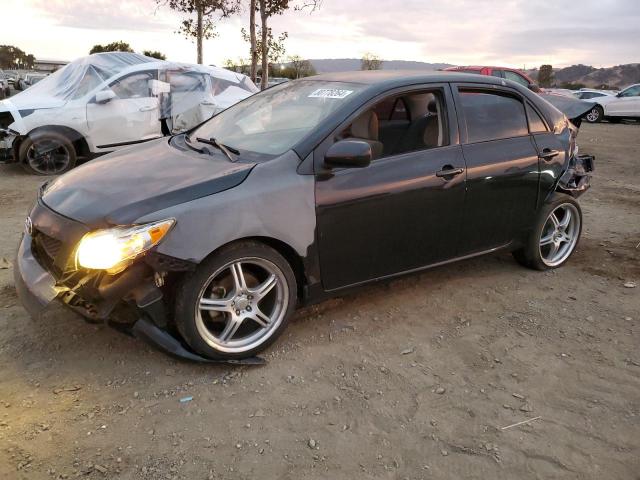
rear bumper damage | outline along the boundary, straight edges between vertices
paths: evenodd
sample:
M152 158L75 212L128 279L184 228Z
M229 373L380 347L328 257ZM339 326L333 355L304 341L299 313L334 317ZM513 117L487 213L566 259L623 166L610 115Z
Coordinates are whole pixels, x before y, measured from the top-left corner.
M577 155L571 158L567 169L564 174L560 177L558 184L558 190L576 197L580 195L590 188L591 178L595 169L595 157L591 155Z

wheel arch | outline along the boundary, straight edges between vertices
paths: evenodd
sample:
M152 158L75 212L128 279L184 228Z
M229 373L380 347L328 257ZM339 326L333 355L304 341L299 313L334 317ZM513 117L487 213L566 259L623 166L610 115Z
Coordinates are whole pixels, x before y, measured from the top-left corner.
M273 249L283 256L291 267L296 278L297 288L297 295L299 300L303 299L305 286L308 284L305 265L302 258L294 248L285 242L274 237L260 236L248 236L246 237L238 238L221 245L207 255L202 261L204 261L217 253L222 249L234 244L249 241L261 243Z
M83 135L76 130L70 127L61 125L45 125L34 128L26 134L19 137L14 142L13 146L15 158L19 161L19 157L18 153L20 148L20 144L28 137L37 134L52 131L66 136L72 143L76 151L77 156L85 156L90 154L89 144Z

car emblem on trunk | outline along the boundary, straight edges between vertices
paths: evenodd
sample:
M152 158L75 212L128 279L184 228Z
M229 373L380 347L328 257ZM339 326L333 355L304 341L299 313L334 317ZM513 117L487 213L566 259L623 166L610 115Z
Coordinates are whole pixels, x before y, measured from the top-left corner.
M33 226L31 218L28 216L25 220L25 232L30 235L34 234L33 233Z

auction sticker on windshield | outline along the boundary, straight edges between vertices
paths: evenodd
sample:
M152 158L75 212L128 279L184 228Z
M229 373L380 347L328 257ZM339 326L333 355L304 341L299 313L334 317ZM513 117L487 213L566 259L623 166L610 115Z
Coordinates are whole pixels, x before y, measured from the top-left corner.
M325 98L338 99L342 99L353 93L353 90L335 89L318 89L307 96L310 98Z

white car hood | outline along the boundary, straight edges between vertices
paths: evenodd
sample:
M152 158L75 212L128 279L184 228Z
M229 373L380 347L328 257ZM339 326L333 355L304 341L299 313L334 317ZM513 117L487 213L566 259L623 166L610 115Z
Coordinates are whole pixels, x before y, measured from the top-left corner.
M53 97L45 96L37 96L31 97L27 95L22 96L24 92L11 97L12 98L0 101L0 111L10 111L31 110L40 109L59 108L65 105L65 101Z

